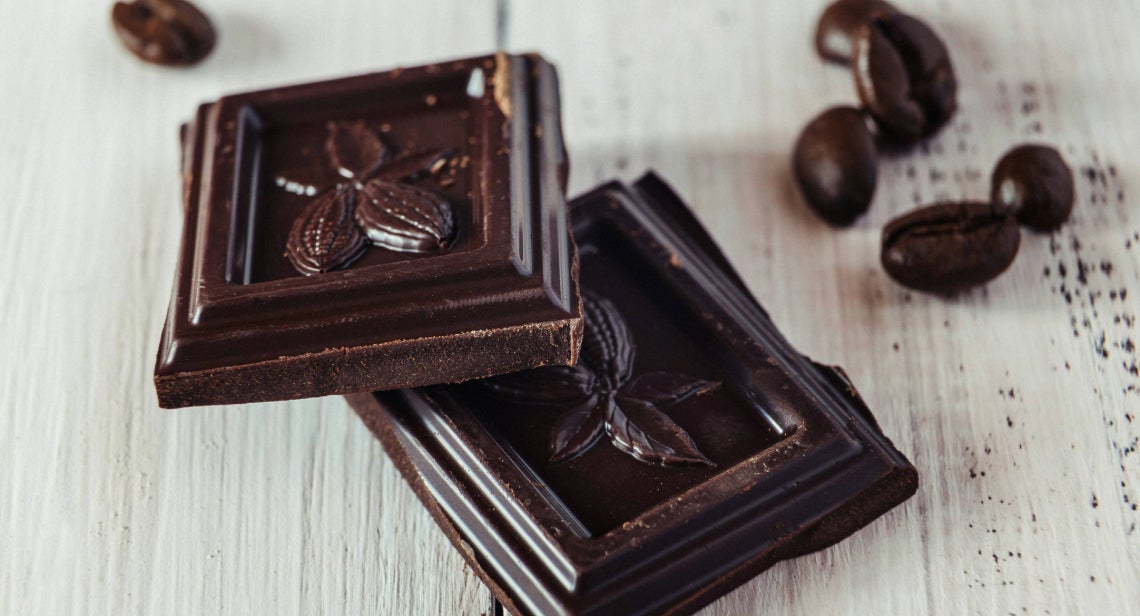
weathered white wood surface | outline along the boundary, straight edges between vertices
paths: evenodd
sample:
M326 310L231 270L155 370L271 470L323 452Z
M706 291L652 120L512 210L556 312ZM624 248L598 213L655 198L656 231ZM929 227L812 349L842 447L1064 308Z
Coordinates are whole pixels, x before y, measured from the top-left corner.
M438 531L376 444L340 399L165 412L157 409L149 374L173 270L180 215L175 131L197 102L231 91L483 52L498 45L546 53L561 68L565 127L573 165L572 193L614 176L633 179L646 167L656 168L687 197L790 339L816 358L846 366L890 436L918 466L924 482L917 497L833 549L778 566L707 609L709 614L989 614L1140 613L1140 400L1135 321L1140 305L1140 215L1135 214L1140 176L1140 121L1135 120L1140 74L1140 4L1118 0L917 1L905 4L945 36L961 81L961 111L949 128L919 151L884 162L874 209L852 230L834 232L808 215L788 181L788 150L800 126L829 104L855 100L848 72L817 60L809 41L822 2L453 0L301 3L266 0L201 0L223 30L218 53L199 68L178 72L140 65L118 48L107 22L108 4L67 0L40 4L2 0L0 46L0 513L0 614L269 614L350 613L480 614L490 610L489 595ZM878 232L886 220L916 204L942 197L985 197L991 166L1005 149L1026 139L1056 144L1078 171L1078 202L1072 225L1052 237L1027 234L1012 271L987 288L950 301L909 294L889 282L877 265Z

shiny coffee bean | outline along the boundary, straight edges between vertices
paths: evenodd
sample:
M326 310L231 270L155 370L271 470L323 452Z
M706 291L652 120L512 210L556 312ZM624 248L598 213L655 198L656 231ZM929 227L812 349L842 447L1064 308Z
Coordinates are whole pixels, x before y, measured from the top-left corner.
M853 54L853 40L858 28L878 16L898 12L892 5L882 0L838 0L827 7L820 17L815 34L815 45L818 53L827 60L848 64Z
M877 156L874 140L860 111L851 107L835 107L824 112L815 118L804 128L795 145L793 155L793 169L797 185L807 204L823 219L836 226L848 226L868 209L874 193L877 179Z
M901 13L896 13L877 17L859 28L855 38L852 67L859 98L887 135L902 143L911 143L935 132L950 119L957 106L957 82L947 49L937 35L920 20Z
M1067 220L1072 211L1074 202L1074 184L1073 173L1057 150L1044 145L1025 145L1012 149L1003 156L994 169L991 182L991 200L995 205L1016 216L1022 224L1035 230L1045 232L1056 230Z
M894 219L883 229L881 263L891 277L904 286L921 291L949 294L988 282L1007 269L1017 254L1020 242L1020 232L1016 219L990 203L965 202L938 204L920 209Z
M145 61L168 66L190 65L199 62L211 52L216 42L216 32L208 17L194 5L184 0L136 0L132 2L117 2L112 8L112 23L122 43L135 55Z

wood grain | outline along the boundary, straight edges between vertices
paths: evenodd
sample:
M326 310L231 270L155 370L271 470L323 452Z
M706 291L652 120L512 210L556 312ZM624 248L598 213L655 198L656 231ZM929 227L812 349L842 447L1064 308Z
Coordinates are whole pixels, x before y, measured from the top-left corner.
M7 27L0 46L0 392L0 614L485 613L490 607L486 589L470 573L341 399L160 412L150 379L181 224L175 131L197 103L227 92L484 52L495 46L540 51L560 66L572 194L615 176L630 180L652 166L686 196L788 337L816 359L845 366L889 434L919 468L924 483L915 498L835 548L778 566L708 608L707 614L949 614L1140 613L1140 373L1135 326L1140 300L1140 215L1134 213L1140 178L1140 124L1133 119L1140 68L1140 4L1123 0L918 1L899 4L930 22L951 47L961 84L961 110L950 127L917 151L882 161L879 190L870 213L851 230L834 231L810 216L789 182L788 150L802 124L829 105L855 101L849 73L814 56L809 39L822 3L653 0L349 2L307 5L268 0L201 0L222 30L217 54L197 68L175 71L142 65L116 46L105 4L62 0L48 10L30 3L4 2ZM1053 236L1026 234L1013 269L988 287L949 301L906 292L887 279L877 264L879 231L890 217L937 198L986 197L992 165L1006 149L1027 140L1055 144L1078 172L1078 200L1072 224Z

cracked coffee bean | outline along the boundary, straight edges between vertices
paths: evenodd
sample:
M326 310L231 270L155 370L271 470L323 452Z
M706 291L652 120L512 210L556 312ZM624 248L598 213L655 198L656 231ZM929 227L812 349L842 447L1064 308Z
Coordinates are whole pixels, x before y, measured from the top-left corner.
M883 229L881 263L889 275L900 284L919 291L948 294L986 283L1005 271L1014 260L1020 244L1020 231L1015 218L994 204L978 202L934 204L894 219Z
M194 5L184 0L136 0L132 2L117 2L112 8L112 22L116 32L125 47L142 60L160 65L175 66L191 65L200 61L212 51L216 42L216 32L208 17Z
M836 107L823 112L806 126L796 142L793 153L793 169L797 185L807 204L821 217L832 225L846 226L851 224L868 209L874 193L877 179L877 155L873 138L862 113L853 107Z
M888 136L901 143L911 143L934 133L950 119L957 107L957 82L947 49L937 35L919 19L900 13L879 16L859 28L855 40L852 67L860 100Z
M878 16L898 12L892 5L882 0L838 0L827 7L820 17L815 34L815 45L818 53L826 60L848 64L853 54L854 38L859 27Z
M1041 145L1024 145L1015 148L1006 153L995 166L991 181L991 199L993 203L1016 217L1024 225L1036 231L1047 232L1056 230L1067 220L1072 211L1074 202L1074 183L1072 171L1056 149Z

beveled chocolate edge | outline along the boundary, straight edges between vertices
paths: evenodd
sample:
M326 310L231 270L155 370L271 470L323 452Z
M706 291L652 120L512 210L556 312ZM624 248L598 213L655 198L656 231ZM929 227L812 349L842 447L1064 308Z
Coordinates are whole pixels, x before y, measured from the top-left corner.
M425 259L399 262L371 268L338 270L315 277L295 277L249 284L220 284L227 280L228 253L213 249L229 245L232 224L230 208L226 208L217 224L208 220L212 214L209 204L230 201L237 168L242 161L236 159L236 134L238 121L245 108L266 104L286 104L294 98L319 95L328 97L321 89L330 85L350 93L355 86L364 89L405 89L426 81L463 81L457 77L494 65L501 60L493 55L446 63L445 67L428 74L423 68L402 69L292 87L225 96L211 106L207 122L203 123L209 142L203 156L202 191L199 203L201 221L195 243L204 247L195 256L196 275L191 286L193 313L219 312L221 318L232 318L255 302L272 306L275 313L285 315L296 311L294 301L315 293L335 292L356 302L369 299L383 285L399 285L414 282ZM510 237L506 225L485 216L496 196L491 186L472 181L472 189L482 189L479 200L488 236L484 238L484 245L462 253L447 253L431 257L430 262L466 261L470 267L481 271L489 268L504 274L510 270L501 266L509 257ZM473 121L480 124L485 148L504 141L502 124L514 122L500 114L490 94L471 99ZM500 175L509 176L510 151L472 151L478 163L470 167L468 173L476 174L476 167L482 167L489 185ZM524 218L532 213L527 209L520 224L528 230L532 224ZM210 177L216 166L222 177L216 182ZM529 157L531 152L524 147L521 158ZM214 241L207 246L207 231Z
M525 613L499 584L497 580L488 574L488 567L465 540L460 529L444 510L439 501L429 490L423 475L435 475L443 470L428 459L418 466L394 432L390 423L384 417L386 413L377 403L371 392L358 392L344 396L365 425L381 444L382 448L446 537L457 549L460 555L480 580L490 588L495 599L511 614L519 615ZM432 470L422 472L420 468Z
M556 175L531 173L529 157L512 157L512 219L512 255L518 272L527 276L539 270L548 297L557 306L568 312L576 301L577 289L570 283L576 279L572 265L577 260L567 216L559 214L558 204L549 202L553 195L563 202L568 161L562 139L558 78L554 66L535 53L510 57L501 52L496 55L496 71L509 66L507 78L497 73L493 82L509 81L511 90L509 113L535 118L529 123L511 122L510 147L537 152L544 167L559 169ZM522 199L521 195L533 195L532 199Z
M216 241L200 259L202 274L194 278L192 292L205 294L202 300L195 300L195 310L222 309L235 304L242 308L252 298L268 299L283 298L278 310L288 314L292 300L307 294L312 290L358 293L353 301L367 298L370 290L381 284L397 284L414 280L419 260L397 262L378 268L336 270L316 277L293 277L260 282L249 285L220 285L226 278L229 253L219 249L227 243ZM206 165L202 174L201 218L210 217L209 203L229 200L238 163L236 156L236 136L229 134L236 131L238 117L247 106L257 106L260 98L267 98L279 105L282 97L274 89L223 97L210 106L210 114L202 126L211 142L206 148L206 156L222 163ZM395 79L409 79L409 75L420 74L420 79L401 87L407 88L418 82L449 79L446 72L423 74L423 67L416 70L398 70L288 88L293 97L324 95L320 89L331 83L343 90L351 90L351 83L358 83L361 89L382 89ZM508 223L505 219L493 238L484 238L484 244L462 253L445 253L431 258L433 262L459 259L470 260L470 253L481 253L480 267L495 267L508 259L511 238L506 229ZM501 115L490 119L477 112L497 110L488 94L472 99L472 115L479 118L481 136L499 139ZM497 58L488 56L447 63L451 70L465 73L482 69L484 61L494 67ZM210 226L213 241L225 236L228 244L231 223L229 210L222 212L220 225ZM498 156L495 152L471 152L480 156L480 163L492 168ZM221 177L215 184L211 179L214 167L219 167ZM487 184L495 183L497 176L488 171ZM204 229L196 239L199 245L206 241ZM473 181L472 187L477 189L481 185ZM486 186L481 197L487 198ZM475 164L468 171L475 174ZM458 81L453 74L449 81Z
M723 275L729 278L738 289L750 299L755 309L759 310L765 319L771 320L766 310L762 307L709 232L668 184L653 171L649 171L636 181L632 188L644 202L655 207L654 211L675 228L689 229L687 237Z
M914 469L877 430L861 400L846 391L837 391L837 383L848 383L831 370L814 365L796 354L799 364L806 367L805 378L819 375L818 391L842 409L840 420L862 452L853 462L821 484L801 487L799 499L816 499L823 507L835 497L831 490L845 490L847 495L841 504L810 520L782 520L789 530L801 526L782 540L775 540L762 551L736 563L710 562L704 570L718 570L719 578L702 587L684 589L680 598L670 584L656 586L657 605L625 605L621 608L654 614L658 609L676 613L695 610L779 560L824 547L848 535L914 493L918 480ZM402 470L435 515L441 505L448 513L445 530L458 536L463 544L480 543L483 551L465 555L482 577L492 582L502 600L525 605L534 613L599 608L599 603L570 605L574 597L557 591L564 583L536 580L537 570L520 565L538 546L509 530L511 523L503 520L501 504L484 500L487 493L469 482L470 458L439 473L428 470L418 473ZM383 409L385 404L393 404L395 394L385 395L383 404L374 396L362 394L349 399L374 432L389 434L385 446L391 453L393 433L404 457L417 457L438 466L440 460L454 460L457 443L445 438L437 448L420 439L424 436ZM716 247L698 225L688 232L699 237L695 243L704 248ZM499 578L504 566L523 572L530 582L507 576ZM771 529L771 520L749 518L753 531ZM512 483L512 493L521 499L535 497L524 487ZM727 264L718 249L708 257L715 267ZM434 425L429 432L433 439L448 431L445 425ZM882 493L882 499L860 496L873 489ZM415 406L417 399L413 396L395 404ZM659 180L650 176L638 184L644 188ZM498 529L489 538L481 536L480 529ZM622 191L621 186L611 185L597 191ZM511 538L523 541L529 547L511 546ZM739 534L729 533L724 541L740 541ZM512 593L501 592L503 583L513 585ZM739 286L739 277L733 273L727 277ZM550 566L549 554L541 558ZM746 301L754 305L756 301L749 296Z
M531 130L531 139L536 142L532 147L538 152L541 159L549 161L548 166L559 170L554 178L548 174L539 176L537 189L540 195L536 202L542 207L535 217L540 227L542 268L546 291L552 302L569 313L577 299L578 289L572 282L577 280L577 255L567 215L560 215L558 207L547 202L555 194L566 210L570 208L565 201L568 161L562 135L558 77L555 67L536 54L526 54L525 57L530 65L530 77L534 82L531 88L535 98L533 114L541 118ZM552 127L548 134L546 127Z
M544 290L551 296L546 318L557 320L574 311L576 286L571 269L542 268L539 277L529 270L524 278L506 262L510 237L504 224L490 230L501 239L502 254L490 246L475 251L431 257L432 267L442 267L445 261L465 265L425 281L414 278L423 261L406 262L361 270L336 271L313 278L297 278L246 285L222 284L224 267L203 262L200 255L193 253L194 275L186 288L190 295L187 320L178 322L184 346L200 339L210 345L213 322L223 321L223 335L230 339L245 328L255 332L261 320L270 315L299 321L308 330L327 322L338 323L344 319L339 304L327 303L327 296L334 296L353 306L355 313L372 304L381 305L385 293L400 293L411 284L422 295L431 286L431 296L449 297L448 290L469 280L476 271L484 278L488 292L477 304L492 307L497 299L517 303L527 290ZM484 201L498 195L493 186L502 175L518 179L522 186L509 192L517 215L510 224L529 241L531 263L551 257L541 252L549 247L566 262L572 246L568 234L555 239L542 231L550 219L567 219L563 192L545 190L531 179L531 155L542 158L537 168L562 168L566 159L534 145L530 130L543 130L561 153L561 140L557 109L544 100L534 106L541 114L529 115L526 94L532 70L525 65L529 62L546 66L549 72L543 79L557 79L551 67L539 58L500 55L452 63L467 70L493 60L495 66L516 66L507 73L518 77L510 96L519 108L519 121L504 119L518 136L515 156L507 157L515 167L509 175L498 161L504 153L486 152L495 169L486 174ZM226 149L216 142L221 126L241 112L246 102L274 91L230 96L208 108L205 125L207 144L199 170L204 178L214 171L204 158ZM196 215L199 243L209 224L207 182L203 182ZM519 312L520 323L532 322L526 317L545 307L537 293ZM442 314L458 305L453 301L438 300L424 306ZM529 88L534 95L555 84L537 83ZM500 107L489 92L482 99L486 107ZM375 74L333 82L337 83L377 79ZM571 291L556 296L549 291L553 286ZM483 130L487 135L501 129L496 124ZM320 297L321 306L314 307L311 297ZM549 280L544 276L560 276L562 280ZM220 106L229 106L230 112L219 111ZM262 358L273 356L266 350Z
M622 589L611 586L599 597L576 597L557 583L552 583L542 569L534 565L529 545L504 528L493 503L465 482L466 466L445 463L447 446L433 447L401 422L392 418L391 409L371 394L360 393L347 396L349 403L377 437L410 485L473 569L514 614L542 614L617 613L630 614L687 614L699 609L780 561L821 549L845 538L915 492L914 478L906 468L895 467L887 471L865 457L846 469L845 474L818 486L804 497L830 501L829 487L855 493L877 490L889 491L890 506L853 496L847 507L837 508L798 530L790 521L741 514L750 527L743 532L729 533L701 544L702 560L709 567L704 577L693 580L686 575L662 577L659 570L643 571L633 581L656 578L656 588L641 588L637 595L617 598L625 603L605 603L609 595ZM784 523L789 533L785 541L762 543L763 548L750 558L722 561L713 551L714 545L740 545L755 541L754 536L768 531ZM846 473L878 478L872 482L848 481ZM695 561L688 560L674 567L691 567ZM804 544L796 545L802 536Z
M551 65L533 54L522 57L522 77L536 81L530 89L535 111L520 121L511 119L512 130L525 132L527 147L519 158L539 157L537 169L555 168L558 182L539 181L533 193L510 195L511 200L533 200L534 210L524 213L538 218L525 227L537 239L535 248L543 265L539 277L496 276L500 287L488 289L481 305L492 305L496 298L516 305L514 325L498 326L491 330L477 329L474 324L454 336L466 339L465 346L472 355L490 352L492 359L481 363L477 369L453 360L464 344L448 345L443 334L422 345L422 351L440 353L434 373L391 377L403 365L420 358L407 341L397 339L378 344L340 347L333 346L296 356L278 352L276 357L230 364L220 369L183 370L171 359L178 346L193 342L195 336L186 334L197 316L187 300L195 280L201 279L200 264L195 263L193 246L185 232L173 296L156 361L155 382L161 406L167 407L274 400L467 380L544 365L575 363L580 342L582 323L577 287L578 278L574 244L566 227L567 207L564 196L566 165L558 107L556 73ZM190 127L185 169L200 180L204 170L203 155L213 144L204 127L217 105L203 105ZM286 395L272 394L270 381L304 368L307 376L334 375L335 383L316 378L298 382L303 385ZM186 226L204 224L195 206L200 203L201 181L184 189ZM236 330L206 333L207 342L225 340ZM546 303L526 299L531 288L545 290ZM487 68L490 57L454 62L453 67L477 62ZM301 316L301 328L314 326L312 314ZM346 85L360 78L347 78L336 82ZM193 264L190 278L185 276L187 262ZM508 57L499 53L493 60L501 63ZM489 177L483 188L486 192L495 177ZM257 322L249 324L256 336ZM501 111L502 100L493 102ZM499 336L497 344L487 338ZM312 83L294 89L312 88Z

